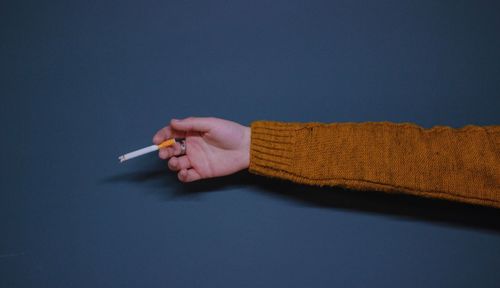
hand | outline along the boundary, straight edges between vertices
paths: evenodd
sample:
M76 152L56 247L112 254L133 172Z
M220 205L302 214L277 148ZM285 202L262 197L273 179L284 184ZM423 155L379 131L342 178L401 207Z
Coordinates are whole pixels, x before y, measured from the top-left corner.
M153 139L154 144L158 144L170 138L186 138L186 155L179 155L181 151L180 144L177 143L173 146L161 149L158 156L163 159L169 159L168 164L170 170L178 172L178 177L181 182L190 182L202 179L215 177L229 175L244 169L248 168L250 156L250 128L231 121L215 118L200 118L191 117L181 120L172 119L170 124L157 132Z

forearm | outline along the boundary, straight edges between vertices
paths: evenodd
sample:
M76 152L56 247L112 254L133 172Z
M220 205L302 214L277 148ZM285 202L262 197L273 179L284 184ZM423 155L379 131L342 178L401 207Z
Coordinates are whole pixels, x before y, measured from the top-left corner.
M440 126L428 130L409 123L399 124L387 122L343 123L324 124L318 123L287 123L258 121L252 123L250 171L259 174L286 179L305 184L340 186L347 188L361 190L374 190L390 192L399 192L422 196L500 207L500 126L469 126L459 129Z

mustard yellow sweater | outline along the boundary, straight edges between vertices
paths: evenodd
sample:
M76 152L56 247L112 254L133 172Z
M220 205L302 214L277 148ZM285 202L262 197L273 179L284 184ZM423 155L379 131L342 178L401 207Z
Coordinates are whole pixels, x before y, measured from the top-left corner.
M438 198L496 207L500 208L500 126L468 126L458 129L442 126L426 129L410 123L373 122L357 123L291 123L264 121L255 121L251 126L250 172L262 175L281 178L304 184L338 186L351 189L406 193L420 196Z

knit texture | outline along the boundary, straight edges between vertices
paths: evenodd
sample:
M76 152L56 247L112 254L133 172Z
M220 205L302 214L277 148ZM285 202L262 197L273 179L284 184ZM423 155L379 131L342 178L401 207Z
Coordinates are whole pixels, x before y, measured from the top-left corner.
M290 123L266 121L256 121L251 124L251 146L249 171L256 174L285 179L304 184L338 186L358 190L370 190L405 193L420 196L437 198L496 207L500 208L500 126L475 126L471 125L458 129L438 125L428 130L411 123L374 122L354 123Z

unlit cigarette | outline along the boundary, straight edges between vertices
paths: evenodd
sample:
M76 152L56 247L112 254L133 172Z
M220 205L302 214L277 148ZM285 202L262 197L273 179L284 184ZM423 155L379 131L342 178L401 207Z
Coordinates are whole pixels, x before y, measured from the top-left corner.
M158 145L153 145L140 149L136 150L120 156L117 158L119 159L121 163L130 159L138 157L148 153L150 153L158 150L164 148L171 146L184 140L183 138L172 138L163 142Z

